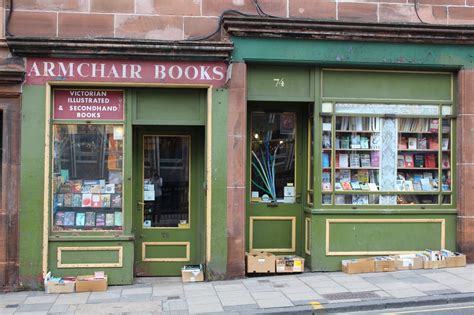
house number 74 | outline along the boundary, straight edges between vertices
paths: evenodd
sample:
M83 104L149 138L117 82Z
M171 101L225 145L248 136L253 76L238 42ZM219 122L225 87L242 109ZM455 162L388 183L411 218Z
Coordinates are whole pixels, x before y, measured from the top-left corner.
M279 87L284 88L285 84L285 79L283 78L274 78L273 80L275 83L275 87Z

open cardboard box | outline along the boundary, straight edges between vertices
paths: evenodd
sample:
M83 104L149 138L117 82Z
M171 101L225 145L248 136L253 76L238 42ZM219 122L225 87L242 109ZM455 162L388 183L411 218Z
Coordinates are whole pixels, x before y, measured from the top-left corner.
M447 268L458 267L462 267L466 266L466 256L463 254L459 253L455 253L455 256L451 256L446 258L446 266Z
M275 273L275 269L276 257L271 253L260 251L252 251L246 254L247 262L247 273Z
M71 293L75 292L75 277L53 278L51 272L48 272L44 280L44 282L45 292L49 294Z
M182 282L200 282L204 281L204 269L202 264L198 264L200 265L186 265L181 269L182 273Z
M394 256L395 260L396 270L410 270L423 269L424 265L423 259L420 257L416 256L416 254L406 254L408 255L404 255Z
M391 257L375 257L374 260L374 266L375 272L391 272L396 270L396 262L395 258Z
M275 264L277 273L299 273L304 272L304 258L297 256L276 256L276 262Z
M104 278L97 278L96 279L94 275L88 275L84 276L78 276L76 279L76 292L87 292L106 291L108 287L108 279L106 275L104 275Z
M342 271L346 273L352 274L357 273L366 273L375 272L375 262L373 258L367 258L365 259L360 259L342 260L341 265L342 263Z

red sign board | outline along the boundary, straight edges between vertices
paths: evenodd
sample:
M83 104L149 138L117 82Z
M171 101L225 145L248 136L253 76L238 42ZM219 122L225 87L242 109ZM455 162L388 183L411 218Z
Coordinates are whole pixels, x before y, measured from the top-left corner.
M54 91L54 100L53 119L80 120L124 120L124 95L123 91L111 90L83 89L63 89Z
M227 67L226 63L220 62L192 62L158 61L102 60L92 59L59 59L49 58L45 59L33 58L28 58L26 65L26 84L35 85L42 85L49 81L86 82L112 82L135 83L159 83L182 84L202 84L211 85L215 87L221 87L225 84Z

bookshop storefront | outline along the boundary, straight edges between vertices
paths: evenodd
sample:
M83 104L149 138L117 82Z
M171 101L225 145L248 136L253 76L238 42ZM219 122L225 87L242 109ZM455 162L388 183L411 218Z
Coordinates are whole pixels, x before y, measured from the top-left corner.
M24 87L22 134L22 204L20 252L21 256L20 278L24 285L33 285L36 275L51 271L54 276L69 276L89 274L96 270L104 270L109 277L109 284L130 284L135 276L179 276L183 265L206 263L215 274L226 268L212 259L213 251L220 251L219 245L211 242L212 233L219 234L219 229L211 229L213 200L211 199L215 181L221 181L225 175L210 148L224 141L211 130L219 130L225 122L214 117L226 111L220 87L224 84L227 65L221 61L186 62L35 58L28 58L26 62L26 81ZM213 101L223 105L213 110ZM218 172L211 179L210 168Z
M427 249L468 250L457 213L467 211L459 193L462 174L456 166L460 140L456 131L458 114L464 110L458 97L462 92L458 79L472 64L472 56L468 55L470 45L424 46L411 43L382 43L355 41L312 39L318 31L318 22L300 21L304 26L285 20L268 19L261 23L263 33L254 33L260 22L253 18L229 17L224 21L224 28L231 33L235 48L233 56L234 68L239 65L246 79L245 102L241 114L246 120L246 195L245 208L246 250L260 250L305 257L306 267L314 271L340 270L342 259L368 256L410 253ZM456 60L446 60L445 55L457 54ZM325 36L330 33L324 25ZM315 32L308 36L308 29Z

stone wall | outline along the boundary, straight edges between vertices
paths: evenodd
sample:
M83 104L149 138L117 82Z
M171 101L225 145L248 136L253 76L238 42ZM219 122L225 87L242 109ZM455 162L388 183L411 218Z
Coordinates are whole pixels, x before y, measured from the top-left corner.
M13 0L14 7L10 27L10 34L18 36L73 37L107 37L176 40L186 39L211 33L216 29L219 15L224 11L231 9L254 15L257 13L253 0L116 0L112 1L102 0ZM474 25L474 0L417 0L417 12L413 0L258 0L264 12L275 16L327 20L391 23L416 23L451 24L467 24ZM9 1L4 1L8 8Z

